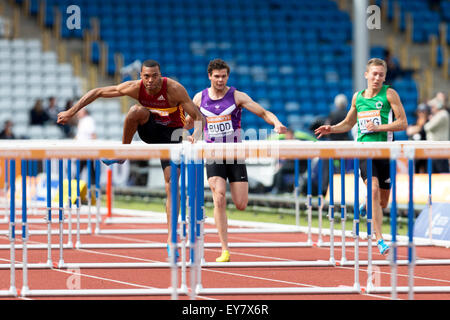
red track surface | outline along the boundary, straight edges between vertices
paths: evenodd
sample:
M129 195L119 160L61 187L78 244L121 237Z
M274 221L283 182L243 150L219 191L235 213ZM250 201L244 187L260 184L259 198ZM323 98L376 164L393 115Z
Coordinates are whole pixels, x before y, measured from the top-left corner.
M354 286L354 266L337 266L335 267L274 267L218 268L202 268L202 288L281 287L323 287ZM30 290L68 289L76 278L81 289L118 289L167 288L171 286L170 268L110 269L81 269L79 276L73 274L74 270L55 269L28 269L28 284ZM99 262L167 262L167 253L165 247L154 249L64 249L64 263ZM305 248L231 248L231 261L250 261L329 260L330 248L313 246ZM197 296L197 299L256 300L300 300L304 299L327 300L381 300L390 299L390 294L362 294L297 294L223 295ZM446 265L414 266L414 286L450 286L450 267ZM117 235L110 234L100 235L81 235L81 243L165 243L167 236L162 234L135 235L131 234ZM303 242L307 240L306 235L301 233L229 233L229 242ZM442 247L431 247L417 246L416 251L416 259L450 259L450 250ZM96 299L170 299L170 296L151 296L40 297L30 297L25 299ZM390 286L392 269L388 266L373 266L375 282L382 286ZM100 229L165 228L164 224L103 224ZM28 249L28 263L45 263L47 258L47 249ZM450 299L450 293L415 293L414 299ZM398 266L397 286L408 286L408 266ZM0 274L0 290L8 290L10 283L10 269L1 269ZM205 260L212 263L220 253L220 248L205 248ZM27 244L47 244L47 235L31 235ZM365 288L367 279L367 266L360 266L359 276L361 287ZM0 249L0 264L10 263L10 253L8 249ZM16 288L22 288L22 269L16 269ZM205 243L219 243L217 234L206 234ZM405 246L398 249L398 259L407 259L407 252ZM351 246L346 249L347 260L354 260L354 248ZM367 260L367 247L360 246L360 260ZM46 230L46 224L32 224L30 230ZM57 263L59 259L59 249L53 248L52 253L53 262ZM22 263L22 250L16 248L16 263ZM335 261L341 260L341 247L335 247ZM10 242L6 236L0 236L0 245L6 245ZM373 259L384 259L374 246ZM59 244L59 236L52 235L52 244ZM407 294L398 294L399 299L408 299ZM7 223L0 224L1 230L7 230ZM21 244L21 236L18 234L16 243ZM190 299L185 295L180 295L178 299ZM189 286L190 275L188 267L187 277ZM81 229L85 230L87 225L81 223ZM53 229L57 230L58 224L54 222ZM64 243L67 243L68 236L64 235ZM24 299L23 297L11 298L0 299ZM72 240L75 244L76 238L73 234ZM340 237L335 237L335 241L341 241ZM313 242L318 238L313 234ZM324 237L323 241L328 241L329 237ZM345 241L354 241L350 237Z

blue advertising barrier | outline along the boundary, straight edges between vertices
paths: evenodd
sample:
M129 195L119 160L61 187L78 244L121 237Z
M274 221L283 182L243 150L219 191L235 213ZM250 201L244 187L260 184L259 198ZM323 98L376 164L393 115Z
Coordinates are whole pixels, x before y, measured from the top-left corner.
M432 208L432 238L436 240L450 240L450 203L433 203ZM428 238L429 236L429 218L428 207L421 212L416 220L414 230L414 236Z

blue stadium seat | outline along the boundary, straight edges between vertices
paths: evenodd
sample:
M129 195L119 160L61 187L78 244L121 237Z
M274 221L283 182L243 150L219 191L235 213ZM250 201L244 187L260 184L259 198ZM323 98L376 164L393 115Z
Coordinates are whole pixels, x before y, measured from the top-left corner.
M343 92L352 97L352 48L350 43L352 23L348 14L339 10L335 0L272 0L268 1L250 0L168 0L164 1L144 0L109 0L107 6L101 0L80 0L76 3L83 9L82 30L69 30L63 26L61 32L63 37L81 37L84 31L90 28L89 18L96 15L100 21L100 38L109 45L108 60L108 74L115 74L114 52L123 53L125 64L150 58L160 61L164 75L177 77L190 93L194 94L210 84L206 76L206 68L210 59L219 57L229 62L232 68L229 83L250 94L254 100L265 99L269 101L270 109L283 117L290 113L327 114L336 94ZM422 26L415 28L414 38L419 41L427 41L429 33L436 33L435 16L416 0L391 0L388 13L392 17L393 2L401 3L403 13L412 12L416 19L422 19ZM410 93L403 95L410 107L417 98L417 89L409 84L402 84ZM71 0L46 0L47 12L56 4L62 13ZM100 56L99 44L95 42L92 46L91 62L98 63ZM245 111L243 116L253 126L267 126L263 120L245 116ZM383 47L372 48L371 56L382 56ZM296 110L291 102L300 104L300 111ZM35 11L38 1L32 0L31 4ZM49 25L53 23L50 17L45 21ZM294 116L291 121L300 125Z

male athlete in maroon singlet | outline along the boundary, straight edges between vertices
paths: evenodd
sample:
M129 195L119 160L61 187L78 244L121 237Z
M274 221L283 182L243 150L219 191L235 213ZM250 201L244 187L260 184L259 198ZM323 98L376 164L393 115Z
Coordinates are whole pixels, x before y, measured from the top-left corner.
M159 63L153 60L148 60L143 63L141 71L141 80L128 81L115 86L96 88L89 91L75 104L68 110L58 114L57 123L65 124L81 109L99 98L110 98L128 96L140 102L131 107L126 117L124 124L122 144L130 144L136 131L145 143L181 143L183 126L185 122L185 111L194 121L198 121L202 124L195 127L192 137L193 141L201 140L204 123L203 117L199 110L193 103L184 87L178 82L170 78L162 77ZM171 207L170 178L170 168L168 160L161 160L161 165L163 170L167 197L166 202L166 208L168 227L168 243L171 237L170 218ZM109 161L109 164L120 161Z

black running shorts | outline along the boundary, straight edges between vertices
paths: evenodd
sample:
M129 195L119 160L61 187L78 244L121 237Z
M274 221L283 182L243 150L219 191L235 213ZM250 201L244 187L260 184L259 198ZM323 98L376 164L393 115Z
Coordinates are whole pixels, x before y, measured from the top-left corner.
M379 184L380 189L384 189L389 190L390 188L390 161L386 159L372 159L372 176L378 178ZM360 163L361 176L364 182L367 180L367 159L360 159Z
M247 174L246 165L242 163L237 163L236 159L233 164L221 163L209 163L211 164L206 163L207 178L218 176L223 178L231 183L234 182L248 182L248 178Z
M139 136L141 140L148 144L159 144L178 143L182 143L182 137L181 132L182 128L176 127L170 127L156 123L155 123L150 115L149 119L144 125L139 125L137 129ZM161 166L163 170L170 165L170 161L165 159L161 159ZM179 129L181 131L174 132Z

